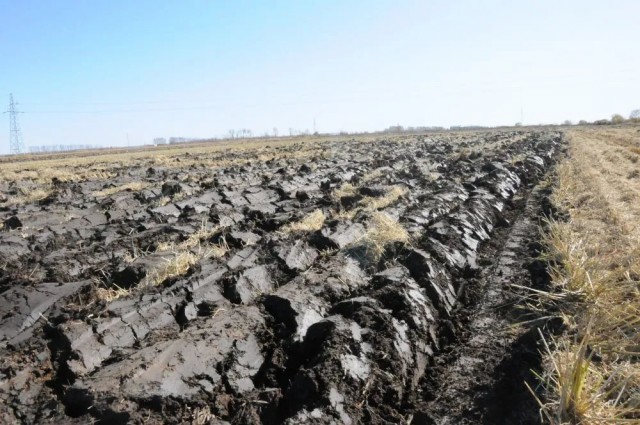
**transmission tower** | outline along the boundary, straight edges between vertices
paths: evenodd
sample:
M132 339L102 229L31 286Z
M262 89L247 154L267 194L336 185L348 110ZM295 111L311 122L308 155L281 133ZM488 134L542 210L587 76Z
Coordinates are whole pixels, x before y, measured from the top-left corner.
M14 94L10 94L10 100L9 109L4 113L9 113L10 121L10 154L18 154L24 152L24 145L21 134L20 128L18 123L17 114L22 113L16 109L17 104L14 102L13 95Z

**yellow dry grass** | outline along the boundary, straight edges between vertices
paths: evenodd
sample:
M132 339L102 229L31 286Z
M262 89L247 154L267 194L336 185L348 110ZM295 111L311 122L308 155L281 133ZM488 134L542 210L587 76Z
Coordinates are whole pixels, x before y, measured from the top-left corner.
M38 187L28 190L21 190L22 196L18 198L24 203L30 203L39 201L48 197L52 192L52 188L48 187Z
M369 172L362 176L361 180L361 183L367 183L373 180L375 180L382 177L384 174L383 170L379 168L377 168L370 172Z
M334 198L339 199L346 196L351 196L355 195L357 189L353 184L349 183L343 183L340 188L334 190L333 193Z
M96 289L96 298L110 302L122 297L128 296L135 292L137 288L152 286L158 286L168 279L184 275L196 264L204 258L221 258L227 253L229 249L225 242L217 245L204 243L202 241L210 237L218 231L218 227L208 228L204 221L201 229L193 233L185 240L178 244L162 243L158 245L156 252L171 252L174 256L167 256L162 264L149 272L140 286L127 289L114 285L114 287ZM136 250L133 254L127 253L125 262L130 263L147 254Z
M394 186L389 189L385 195L381 197L366 197L361 200L359 204L366 210L370 211L374 211L382 209L394 204L401 198L407 195L409 191L406 187L400 186Z
M162 283L168 279L186 274L191 268L194 265L203 259L213 257L218 258L224 256L229 248L221 245L198 245L197 249L185 250L176 250L171 258L165 259L165 263L149 273L145 279L145 286L156 286Z
M208 227L206 220L203 220L200 228L195 232L191 234L183 241L177 244L166 242L162 242L156 247L156 251L160 252L165 251L183 251L192 249L201 246L202 242L210 238L220 230L219 226ZM215 251L215 256L219 257L223 256L226 251L224 247L216 245L208 245L204 244Z
M20 193L16 196L9 196L7 200L4 203L4 205L20 205L38 202L50 196L53 192L53 188L49 185L43 185L45 186L25 187L21 187L19 190Z
M364 211L370 213L382 210L394 204L407 195L409 191L405 186L391 186L383 196L379 197L374 197L366 196L361 199L356 206L350 209L343 209L339 211L335 211L331 214L334 218L342 220L353 220L358 212ZM348 183L343 185L338 189L333 192L334 198L339 199L343 196L349 196L356 193L357 188Z
M552 222L546 243L550 260L557 265L552 271L553 290L540 298L541 308L554 311L564 320L567 330L563 335L549 342L546 352L546 373L544 377L550 395L542 403L548 420L554 424L587 424L640 423L640 310L640 179L631 177L638 166L628 152L639 142L636 128L598 130L575 130L570 132L570 158L557 169L558 179L553 198L554 203L570 215L568 222Z
M160 206L164 206L171 202L172 199L171 198L167 196L163 196L157 200L157 205Z
M381 212L374 212L367 224L367 230L363 240L358 242L363 243L368 253L375 259L380 258L388 245L396 242L409 243L409 234L399 222L385 213Z
M107 302L111 302L123 297L130 295L131 290L119 287L117 285L113 288L108 288L100 287L96 289L96 297L98 300L102 300Z
M321 229L324 223L326 218L324 213L321 209L317 209L309 214L299 221L283 226L281 230L286 233L299 232L311 232L316 231Z
M95 191L92 195L99 197L108 196L120 192L127 190L134 191L139 191L149 186L149 183L143 182L131 182L122 185L108 188L99 191Z
M120 298L128 296L135 292L137 288L148 286L157 286L168 279L186 274L199 260L205 256L205 251L196 252L196 253L189 251L175 252L173 257L166 258L164 263L153 270L146 276L143 284L138 287L134 287L127 289L116 286L108 288L100 288L96 289L96 297L107 302L111 302Z
M150 273L146 278L146 284L149 286L156 286L162 283L168 279L186 274L190 269L194 265L204 256L190 251L182 251L180 252L176 252L172 258L166 259L165 263Z

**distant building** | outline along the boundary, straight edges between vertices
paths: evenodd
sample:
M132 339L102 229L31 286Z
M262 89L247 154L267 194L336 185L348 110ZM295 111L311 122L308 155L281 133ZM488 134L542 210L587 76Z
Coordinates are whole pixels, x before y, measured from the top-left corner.
M154 138L153 140L153 144L157 146L158 145L163 145L167 144L167 140L164 138L160 137L158 138Z

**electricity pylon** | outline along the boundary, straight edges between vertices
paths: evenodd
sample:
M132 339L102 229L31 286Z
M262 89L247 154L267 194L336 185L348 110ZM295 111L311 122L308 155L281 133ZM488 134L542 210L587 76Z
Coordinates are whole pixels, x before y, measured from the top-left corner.
M24 152L25 149L21 134L20 128L18 123L17 114L22 113L16 109L17 104L14 102L13 95L14 94L10 94L10 100L9 109L4 113L9 113L10 121L10 154L18 154Z

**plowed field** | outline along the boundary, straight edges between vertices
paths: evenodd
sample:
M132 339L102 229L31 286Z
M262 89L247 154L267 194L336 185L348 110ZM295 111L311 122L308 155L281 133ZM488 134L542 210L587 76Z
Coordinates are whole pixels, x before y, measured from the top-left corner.
M0 423L245 423L249 424L410 423L537 423L536 404L523 386L539 359L535 334L514 326L519 287L542 285L544 277L536 256L539 220L546 206L543 180L564 148L562 133L518 131L395 137L366 141L322 141L214 151L181 149L160 159L141 155L99 166L86 162L61 168L65 177L44 175L44 168L24 162L29 174L7 174L0 182L0 354Z

